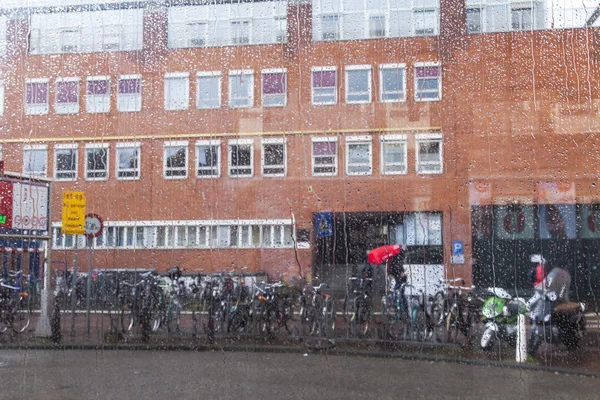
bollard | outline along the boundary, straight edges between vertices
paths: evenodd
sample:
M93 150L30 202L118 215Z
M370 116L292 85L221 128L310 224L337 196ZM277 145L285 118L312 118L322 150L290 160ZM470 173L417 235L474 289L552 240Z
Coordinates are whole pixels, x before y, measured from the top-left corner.
M517 332L516 355L516 363L525 363L527 360L527 344L526 335L525 314L518 314Z

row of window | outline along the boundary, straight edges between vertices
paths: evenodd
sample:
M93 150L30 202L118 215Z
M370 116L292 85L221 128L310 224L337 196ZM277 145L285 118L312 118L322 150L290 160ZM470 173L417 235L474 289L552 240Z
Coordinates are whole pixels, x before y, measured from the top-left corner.
M373 151L372 136L349 136L345 138L345 175L371 175L373 170ZM380 136L380 166L382 175L407 174L407 135L390 135ZM418 134L416 138L416 170L418 174L437 174L443 172L442 134ZM312 176L338 176L339 145L337 137L314 137L311 142ZM228 155L227 168L229 177L254 177L254 139L232 139L227 142ZM287 175L287 144L285 138L263 138L261 142L261 175L268 177L282 177ZM221 140L198 140L195 144L195 159L194 170L196 178L218 178L221 174ZM189 141L168 141L164 143L163 168L164 179L187 179L189 172ZM116 178L122 180L139 179L141 174L141 143L116 143ZM85 144L85 180L105 180L109 178L109 155L110 145L106 143ZM58 180L76 180L78 175L78 144L55 144L54 149L54 177ZM25 145L23 152L23 174L30 176L48 176L48 145Z
M60 227L52 227L54 249L73 249L78 239L77 248L87 247L91 244L94 249L181 249L185 248L208 249L237 248L293 248L296 241L293 226L290 221L273 224L256 221L242 221L238 223L213 221L209 223L190 223L182 224L165 222L164 224L122 223L115 222L105 227L101 235L93 239L87 239L82 235L77 236L63 234Z
M249 2L238 2L168 8L168 47L173 48L185 48L256 44L282 43L286 41L287 29L287 1ZM439 0L312 0L312 33L314 41L349 40L435 35L439 34ZM128 9L85 12L69 12L32 14L29 39L29 50L31 54L122 51L140 50L143 46L143 9ZM467 29L469 33L518 31L536 29L583 28L597 6L596 0L564 0L549 2L538 0L466 0ZM7 15L0 15L0 57L6 53ZM598 19L593 26L598 26Z
M351 65L345 67L345 102L349 104L365 104L373 102L373 68L369 65ZM406 102L406 64L382 64L378 66L379 78L378 101L383 102ZM441 99L441 65L437 62L421 62L414 64L414 97L416 101L436 101ZM339 91L339 80L337 67L313 67L311 71L311 97L313 105L332 105L338 103ZM262 106L269 107L285 106L287 102L287 69L262 69L261 74L261 88ZM203 71L196 74L196 108L201 109L215 109L221 107L222 75L220 71ZM229 84L229 108L248 108L254 106L254 70L236 70L228 72ZM184 110L189 108L190 86L190 73L165 73L164 96L164 106L166 110ZM142 110L142 75L120 75L117 82L117 110L123 112L135 112ZM55 83L55 114L71 114L80 112L80 77L56 78ZM107 76L94 76L86 78L86 112L91 113L104 113L110 111L111 99L111 79ZM47 114L49 110L50 82L49 78L27 79L25 90L25 113L31 115ZM0 82L0 115L3 114L4 85Z

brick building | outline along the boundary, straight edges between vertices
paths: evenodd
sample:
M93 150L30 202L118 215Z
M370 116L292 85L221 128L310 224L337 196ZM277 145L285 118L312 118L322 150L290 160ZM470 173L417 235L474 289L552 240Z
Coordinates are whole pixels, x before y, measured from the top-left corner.
M311 274L342 281L348 266L363 263L367 249L386 243L401 243L406 249L405 262L435 277L460 276L479 284L524 285L529 253L542 251L572 269L582 297L591 297L600 280L597 177L598 156L598 29L585 26L596 6L581 7L581 1L385 0L212 2L208 1L61 1L59 7L45 0L36 0L27 8L6 3L0 20L0 99L0 143L7 170L55 178L53 202L59 205L63 189L86 191L89 211L105 217L105 233L94 241L93 267L166 269L175 264L195 272L227 269L233 263L287 278ZM76 239L60 233L60 206L52 209L53 258L71 262ZM464 263L451 257L455 240L463 243Z

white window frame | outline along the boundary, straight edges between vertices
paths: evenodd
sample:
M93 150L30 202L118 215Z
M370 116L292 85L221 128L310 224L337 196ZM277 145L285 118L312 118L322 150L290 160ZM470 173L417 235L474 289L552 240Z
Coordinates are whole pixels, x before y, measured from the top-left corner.
M345 141L346 143L345 149L346 151L345 161L346 159L346 175L351 176L367 176L372 175L373 169L373 150L372 137L367 135L363 135L359 136L348 136ZM351 164L350 155L350 146L356 144L360 145L367 144L369 147L369 161L367 164L361 163L357 163ZM369 172L351 172L349 168L353 166L369 166Z
M78 53L80 50L81 35L81 31L79 27L62 27L59 33L60 49L60 53L67 54ZM71 44L71 45L75 49L66 51L65 46L64 33L75 33L75 36L77 36L77 43Z
M189 99L190 91L189 72L175 72L173 73L166 73L164 77L164 106L165 110L169 111L173 111L186 110L189 108ZM169 93L169 84L170 80L174 80L176 79L180 79L185 81L185 89L184 98L180 103L172 100Z
M107 143L91 143L85 145L84 170L85 181L105 181L109 179L110 163L110 145ZM106 149L106 177L88 177L88 151L93 149Z
M25 144L23 147L23 175L33 177L48 177L48 144L43 144L31 145ZM45 160L44 169L41 171L27 171L25 161L25 151L43 151L45 154Z
M339 153L338 138L334 136L328 136L324 137L315 137L311 138L311 167L312 176L337 176L339 168ZM318 167L333 167L335 172L315 172L315 168L318 164L315 164L314 143L318 142L335 142L336 153L334 157L334 162L331 164L319 164ZM318 156L321 157L332 157L330 156Z
M413 33L414 37L421 37L434 36L438 35L439 25L439 2L438 4L438 8L424 7L420 7L415 5L413 9L412 21L413 29ZM418 13L423 15L428 14L433 14L434 19L433 30L431 33L418 33L417 18ZM436 25L435 21L436 17L438 21Z
M285 107L287 104L287 82L288 84L287 68L281 68L277 69L261 69L261 101L263 107ZM283 74L285 78L284 89L283 94L276 94L276 95L264 93L264 74ZM279 98L279 96L283 96L283 104L265 104L265 98Z
M110 76L91 76L86 78L86 113L106 113L110 112L111 104L111 83ZM107 93L103 95L99 95L95 94L92 95L88 94L88 86L90 82L94 82L97 81L107 81ZM98 106L95 104L92 108L90 99L96 101L101 104Z
M286 138L264 138L261 142L261 168L262 176L267 177L285 177L287 173L287 142ZM283 165L265 165L265 145L283 145ZM279 167L283 167L283 173L278 173L274 174L270 173L265 173L265 167L272 167L276 168Z
M221 71L203 71L197 72L196 87L196 105L197 109L219 109L222 105L222 75ZM200 79L205 77L216 78L218 82L218 105L215 107L208 107L200 106L201 95L200 84Z
M442 69L441 62L415 62L414 65L414 97L415 101L420 102L427 102L440 101L442 98L442 77L443 73ZM437 98L419 98L417 94L421 92L418 87L419 81L422 79L432 79L430 78L417 78L416 74L417 68L421 68L424 67L439 67L438 86L438 94Z
M443 134L417 134L415 137L416 169L416 173L420 175L444 174L443 141ZM420 160L420 145L424 143L428 143L430 142L439 142L440 155L439 170L433 171L421 171L420 168L422 164ZM439 163L427 162L422 165L436 165Z
M364 36L370 39L381 39L389 37L389 20L388 9L383 10L378 10L380 11L372 10L368 10L365 14L365 35ZM383 17L384 21L384 36L371 36L371 28L370 23L372 17Z
M64 78L57 78L55 81L55 114L72 114L79 113L81 96L80 77L66 77ZM67 83L70 82L77 82L77 103L58 103L58 87L59 83Z
M207 30L208 32L208 25L207 21L188 21L185 26L186 30L187 47L192 48L199 48L206 47L208 43ZM201 34L202 37L192 37L191 33L192 29L190 28L193 26L201 26L203 31ZM199 39L203 41L203 44L194 43L192 42Z
M348 104L368 104L372 102L372 65L349 65L345 67L345 102ZM368 101L363 101L349 100L350 89L349 82L349 73L354 71L367 71L368 75ZM355 94L365 94L361 92L362 93L352 93Z
M254 175L254 139L231 139L228 143L228 176L231 178L252 178ZM250 174L232 174L232 169L235 168L239 170L241 168L238 166L232 166L232 146L247 146L248 144L250 147ZM243 167L243 169L247 169L247 167Z
M312 105L334 105L338 103L338 96L339 88L338 90L339 80L336 66L326 66L324 67L311 67L311 99ZM334 92L334 100L331 102L319 102L315 101L315 89L323 89L321 88L314 88L314 72L324 72L326 71L335 71L335 75L336 79L335 85L333 86Z
M43 115L48 114L49 110L49 101L50 91L49 78L35 78L31 79L26 79L25 86L24 100L25 110L25 115ZM39 103L27 104L27 84L36 84L38 83L45 83L47 88L46 99L45 103Z
M143 87L143 82L141 74L133 74L129 75L120 75L117 81L117 110L120 112L140 112L142 109ZM120 80L132 80L137 78L140 82L140 94L122 94L119 92ZM126 108L126 103L129 107L132 101L135 97L137 102L134 107Z
M139 180L141 175L141 142L122 142L122 143L116 143L115 173L117 180ZM135 168L120 169L119 162L119 152L125 149L137 149L137 167ZM134 172L136 176L130 177L119 177L120 172Z
M405 63L395 63L391 64L380 64L379 67L379 101L383 103L394 103L405 102L407 98L407 71ZM403 79L402 79L404 91L398 100L388 99L384 99L384 80L383 75L385 70L394 70L399 69L403 70ZM389 92L392 94L396 94L397 93ZM397 94L400 95L400 93Z
M218 179L221 175L221 140L197 140L195 146L195 165L194 165L196 177L200 179ZM214 168L212 167L202 167L202 170L216 170L216 174L212 175L200 175L198 172L200 168L198 165L199 153L199 146L215 146L217 149L217 164Z
M189 141L185 140L183 141L168 141L164 142L163 151L163 175L164 179L171 180L176 180L187 179L189 174ZM185 159L185 175L167 176L167 170L168 172L167 163L167 159L166 150L170 147L184 147L186 156ZM180 167L175 168L171 167L170 169L174 171L181 171L184 169Z
M252 19L244 18L240 19L229 19L230 37L230 44L235 46L236 45L248 45L253 43L252 38L252 34L253 28ZM237 30L233 28L233 24L242 24L247 23L248 31L247 42L239 42L238 37L234 36Z
M79 148L78 144L54 144L54 179L57 181L76 181L78 177ZM75 171L58 171L58 160L57 153L62 150L69 150L74 151L75 159ZM62 178L57 176L58 172L65 173L74 172L74 177L70 178Z
M229 98L229 108L254 108L254 71L249 69L247 70L235 70L229 71L229 88L228 92ZM232 77L235 76L245 76L250 78L249 90L248 105L233 105L232 102L234 100L232 97L233 90L232 89L233 84Z
M403 134L391 134L389 135L384 135L380 136L380 171L381 175L407 175L408 161L407 157L408 155L408 140L407 135ZM393 166L401 165L404 168L400 171L386 171L386 166L390 164L385 164L385 157L384 146L387 144L402 144L404 148L404 161L403 165L396 163L391 164Z
M343 26L343 13L338 13L332 12L334 13L324 13L319 15L319 20L321 37L320 38L321 41L337 41L342 40ZM329 18L332 17L337 17L337 28L336 37L332 38L324 38L325 30L323 29L324 23L324 18Z

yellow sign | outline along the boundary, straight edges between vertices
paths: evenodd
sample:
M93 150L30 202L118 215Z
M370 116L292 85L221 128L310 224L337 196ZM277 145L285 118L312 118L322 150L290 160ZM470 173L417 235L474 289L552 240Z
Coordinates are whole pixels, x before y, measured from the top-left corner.
M66 191L63 194L62 217L62 233L71 235L80 234L80 235L84 234L84 226L86 210L86 200L84 192Z

